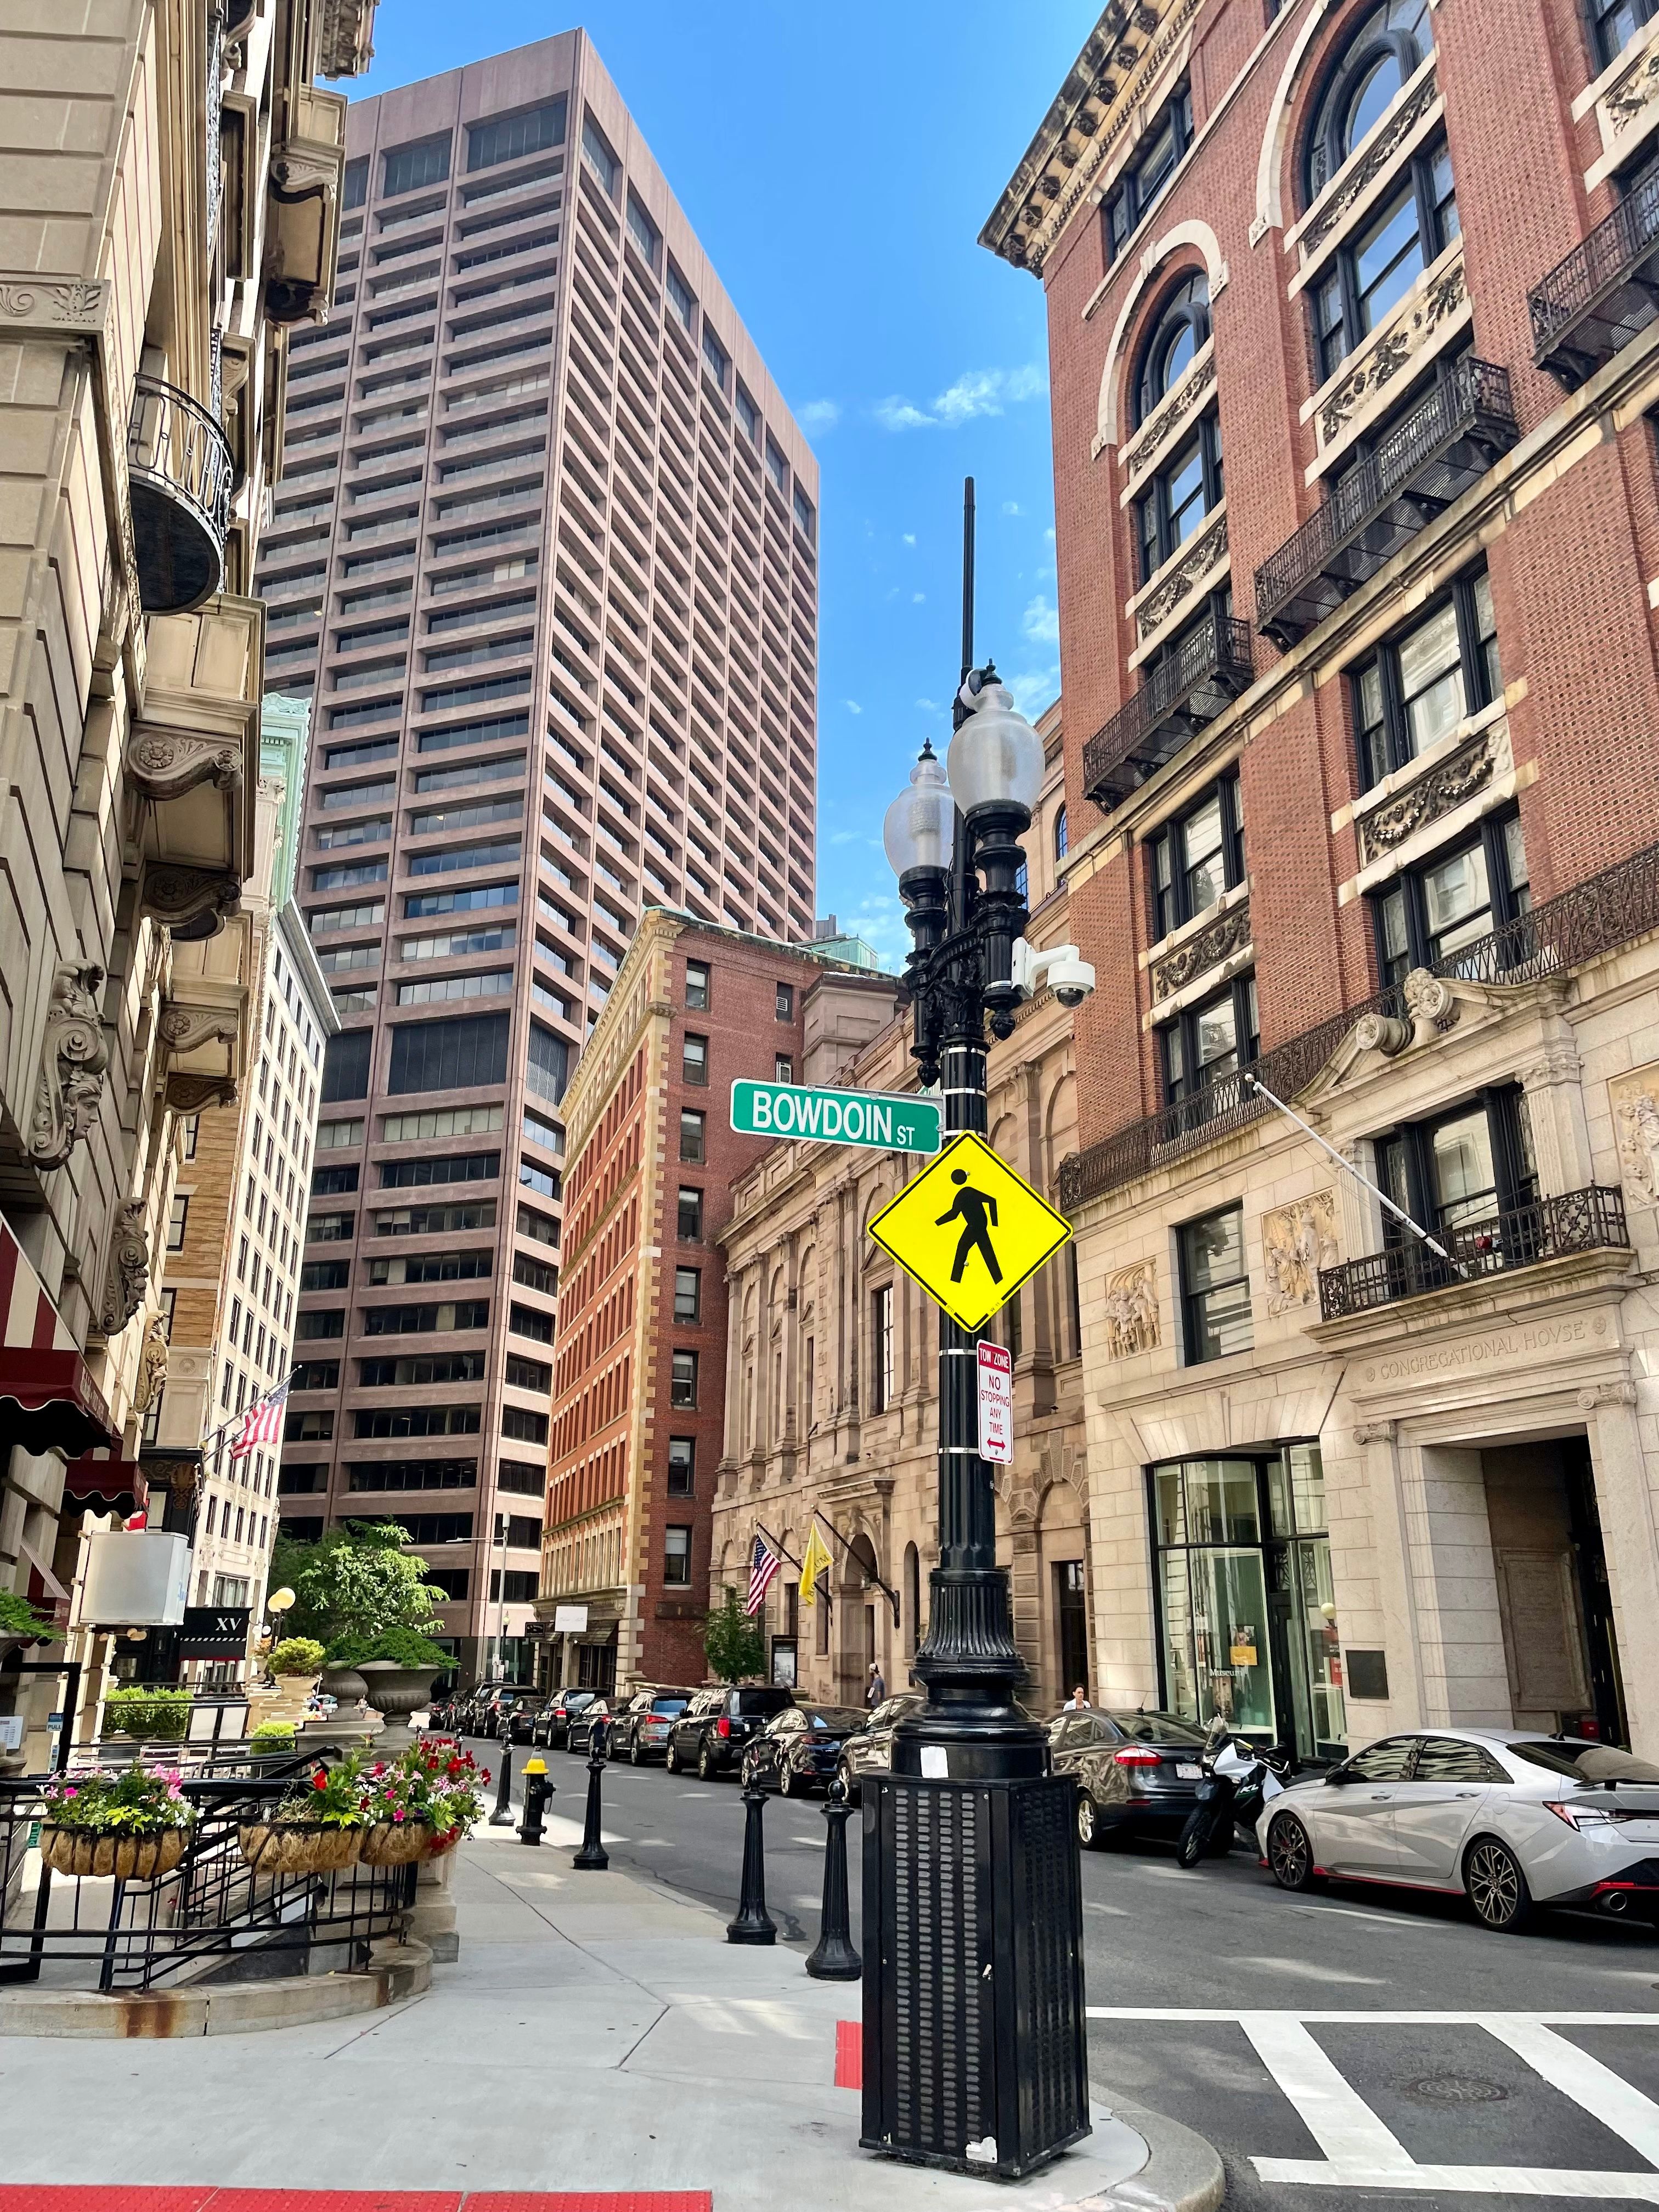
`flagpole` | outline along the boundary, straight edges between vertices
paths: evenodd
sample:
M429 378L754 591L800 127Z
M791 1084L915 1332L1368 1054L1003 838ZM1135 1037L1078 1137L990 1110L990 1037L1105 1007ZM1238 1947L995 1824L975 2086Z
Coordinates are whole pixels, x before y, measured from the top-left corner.
M866 1579L872 1580L889 1599L893 1613L895 1629L902 1626L902 1612L898 1595L884 1582L878 1571L866 1567L823 1510L814 1507L813 1517L824 1522L830 1534Z

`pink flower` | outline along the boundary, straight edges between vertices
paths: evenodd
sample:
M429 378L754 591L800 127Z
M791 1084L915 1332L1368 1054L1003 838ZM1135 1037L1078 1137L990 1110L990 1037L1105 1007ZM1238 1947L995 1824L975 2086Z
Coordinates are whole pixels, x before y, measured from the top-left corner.
M79 1795L78 1790L73 1787L66 1787L63 1792L63 1796L65 1800L72 1800Z
M401 1822L404 1818L404 1811L400 1808L395 1808L392 1816L394 1822Z

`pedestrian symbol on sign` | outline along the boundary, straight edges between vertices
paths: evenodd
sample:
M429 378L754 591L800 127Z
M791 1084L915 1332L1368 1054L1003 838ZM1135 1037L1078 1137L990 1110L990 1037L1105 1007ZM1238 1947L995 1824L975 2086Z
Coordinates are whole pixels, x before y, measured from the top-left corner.
M1070 1224L975 1133L962 1133L921 1173L912 1176L869 1224L871 1237L896 1260L960 1327L976 1332L1071 1235Z
M976 1249L981 1253L994 1283L1000 1283L1003 1275L988 1231L997 1224L997 1206L994 1197L969 1185L966 1170L952 1170L950 1181L959 1187L951 1208L936 1220L935 1226L944 1226L955 1218L960 1218L963 1224L951 1274L952 1283L961 1283L967 1261Z

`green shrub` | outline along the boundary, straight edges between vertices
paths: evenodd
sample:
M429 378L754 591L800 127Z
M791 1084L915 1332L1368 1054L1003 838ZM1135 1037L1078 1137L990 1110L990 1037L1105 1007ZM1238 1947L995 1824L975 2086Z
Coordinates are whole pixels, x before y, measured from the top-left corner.
M332 1639L327 1648L326 1663L332 1667L356 1668L369 1662L386 1661L404 1668L447 1668L453 1662L449 1655L427 1636L412 1628L393 1625L371 1638L348 1632Z
M269 1655L268 1664L271 1673L278 1677L314 1674L319 1671L324 1662L324 1646L314 1639L307 1638L287 1638L276 1643Z
M21 1595L10 1590L0 1589L0 1635L24 1635L45 1640L62 1640L63 1632L48 1619L41 1615Z
M105 1699L105 1725L107 1732L142 1740L181 1741L186 1737L193 1698L191 1691L156 1686L137 1686L112 1689Z
M256 1727L248 1739L251 1747L261 1751L275 1751L295 1748L296 1739L295 1726L290 1723L267 1720Z

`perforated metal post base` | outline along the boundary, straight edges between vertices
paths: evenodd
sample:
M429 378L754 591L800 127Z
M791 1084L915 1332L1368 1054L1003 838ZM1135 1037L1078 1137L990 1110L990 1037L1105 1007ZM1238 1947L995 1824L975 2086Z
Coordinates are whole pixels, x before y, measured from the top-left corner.
M865 1926L863 2147L908 2160L1013 2180L1031 2172L1089 2133L1080 1881L1074 1822L1075 1788L1069 1777L960 1782L892 1774L863 1781Z

